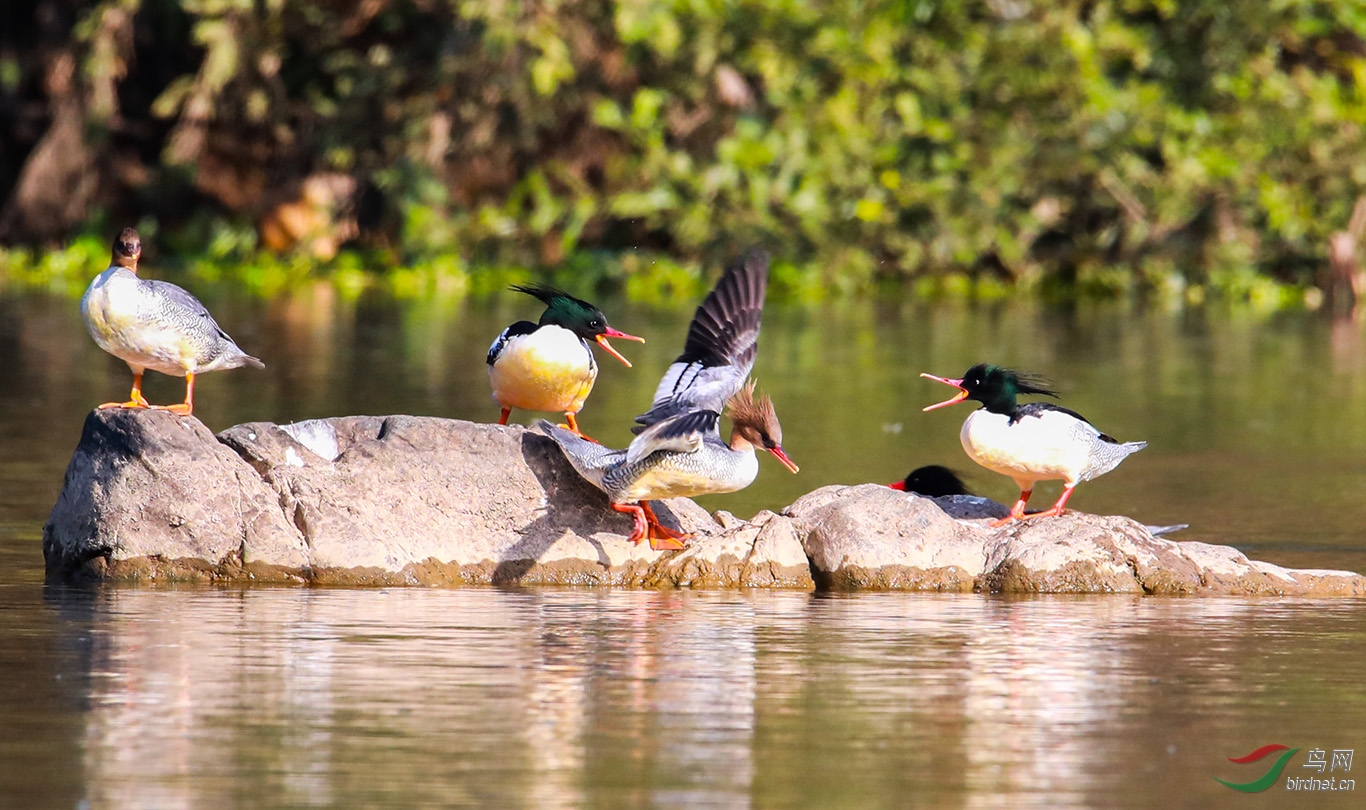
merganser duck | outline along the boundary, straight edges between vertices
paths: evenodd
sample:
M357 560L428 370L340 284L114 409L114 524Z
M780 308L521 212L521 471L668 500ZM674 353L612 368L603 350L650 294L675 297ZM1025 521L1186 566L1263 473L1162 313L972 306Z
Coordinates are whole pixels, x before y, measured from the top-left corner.
M537 411L564 412L569 430L581 436L576 419L595 383L599 368L587 341L592 340L629 368L632 364L608 343L609 336L644 343L643 338L627 334L610 326L604 314L595 306L560 290L544 285L517 286L511 289L539 298L547 307L537 324L521 320L506 328L491 345L486 357L493 398L502 410L498 424L505 425L513 408Z
M1026 516L1030 518L1060 515L1076 486L1112 470L1128 456L1146 446L1146 442L1121 442L1101 432L1078 413L1051 403L1016 404L1018 394L1058 395L1032 376L993 365L979 364L969 369L961 380L924 374L920 376L959 388L957 396L922 409L928 411L972 399L985 405L968 416L960 432L960 440L969 457L981 466L1011 477L1022 490L1009 514L991 525L998 526L1026 517L1025 506L1037 481L1061 479L1064 483L1063 494L1051 508Z
M799 469L783 451L781 429L771 399L754 397L754 382L745 383L755 359L768 273L768 255L754 250L730 267L694 313L683 352L667 370L655 392L651 409L636 418L635 437L625 450L611 450L541 420L537 425L557 444L580 475L609 495L612 510L633 515L634 523L630 541L637 544L648 538L652 549L681 549L689 536L661 525L649 502L656 499L738 491L753 482L758 473L757 447L770 453L795 474ZM719 434L720 412L728 407L733 429L728 443Z
M132 228L125 228L114 241L110 266L92 281L81 300L81 312L90 334L100 348L127 363L134 377L129 401L103 403L99 408L151 408L192 415L194 384L197 373L248 366L264 369L264 362L247 354L219 327L203 304L181 287L168 282L140 278L137 273L141 249L139 234ZM186 379L186 392L184 402L168 406L151 406L140 391L145 369Z
M931 498L958 495L972 495L961 478L952 469L939 465L926 465L912 470L903 480L887 485L895 490L918 494Z
M934 498L962 496L987 501L969 490L958 474L948 468L938 465L927 465L914 469L903 480L887 485L892 489ZM1165 525L1144 525L1145 529L1155 538L1189 528L1189 523ZM1027 511L1026 516L1034 514Z

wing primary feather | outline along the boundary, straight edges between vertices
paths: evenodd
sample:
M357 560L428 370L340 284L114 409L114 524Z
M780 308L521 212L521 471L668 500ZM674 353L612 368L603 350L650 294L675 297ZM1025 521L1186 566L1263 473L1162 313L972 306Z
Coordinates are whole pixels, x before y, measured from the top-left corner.
M719 413L744 383L757 358L758 338L769 270L769 255L755 248L730 265L712 290L698 307L691 323L683 352L666 371L655 393L651 408L636 418L638 434L664 420L695 410L711 410Z

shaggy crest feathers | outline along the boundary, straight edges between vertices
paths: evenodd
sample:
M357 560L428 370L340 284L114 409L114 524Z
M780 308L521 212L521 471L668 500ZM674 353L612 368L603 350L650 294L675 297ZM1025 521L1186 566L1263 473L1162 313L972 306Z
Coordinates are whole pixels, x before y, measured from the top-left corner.
M544 284L533 284L531 285L513 285L511 289L537 298L549 307L558 302L571 303L591 311L598 309L593 304L578 298L559 288Z
M1049 381L1040 375L999 366L986 364L977 364L964 375L965 387L971 389L980 386L989 381L1014 382L1013 388L1016 394L1029 394L1044 395L1057 398L1058 394L1051 389Z
M770 443L780 445L782 441L782 432L773 403L767 394L756 399L754 394L757 381L749 380L743 388L732 397L727 406L729 415L736 430L744 432L751 432L763 438L762 446L769 447Z

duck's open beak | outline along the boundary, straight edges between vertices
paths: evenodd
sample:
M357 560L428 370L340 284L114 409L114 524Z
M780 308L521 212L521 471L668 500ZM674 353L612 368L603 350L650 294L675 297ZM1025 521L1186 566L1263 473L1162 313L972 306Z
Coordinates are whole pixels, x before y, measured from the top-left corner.
M955 404L968 398L968 391L962 387L963 379L952 379L940 377L923 372L920 376L926 378L948 385L956 387L959 389L958 393L953 397L949 399L926 407L921 410L925 412Z
M607 352L628 367L632 365L629 361L612 347L607 340L608 337L634 341L644 343L644 338L628 334L620 331L612 327L608 326L603 334L600 334L595 337L596 342Z
M788 469L793 473L799 473L799 467L786 455L781 446L775 446L767 450L773 455Z

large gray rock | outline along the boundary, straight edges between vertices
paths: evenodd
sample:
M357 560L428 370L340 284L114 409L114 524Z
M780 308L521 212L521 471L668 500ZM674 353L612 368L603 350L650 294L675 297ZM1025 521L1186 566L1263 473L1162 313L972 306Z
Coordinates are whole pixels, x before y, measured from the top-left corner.
M370 584L546 583L577 584L810 585L799 543L789 531L786 550L751 553L764 530L747 524L724 529L689 499L671 499L655 505L661 519L698 536L684 558L627 543L631 517L611 511L603 494L580 479L550 440L526 429L422 417L345 417L284 426L256 423L235 426L215 438L199 421L167 412L112 409L92 412L67 473L65 485L43 533L47 566L53 574L129 580L204 579Z
M1305 596L1366 596L1366 577L1343 571L1293 570L1251 560L1234 548L1195 542L1176 542L1152 536L1149 528L1127 518L1068 512L1058 517L1018 521L993 530L989 519L1005 513L1005 507L979 498L931 499L870 484L852 487L826 486L796 501L783 513L797 522L817 585L833 588L968 590L1003 592L1290 595Z
M199 421L168 412L111 409L91 413L43 536L48 569L52 576L130 581L251 581L356 584L604 584L644 587L762 587L1040 592L1096 592L1366 596L1366 578L1346 572L1289 570L1250 560L1233 548L1160 539L1132 520L1074 513L990 529L988 521L1005 507L983 499L929 499L875 485L821 487L777 514L765 511L746 522L722 511L713 518L689 499L670 499L656 506L665 522L697 535L682 552L658 552L626 542L632 520L609 509L605 496L578 477L549 439L523 428L412 416L344 417L281 426L265 423L238 425L215 437Z

